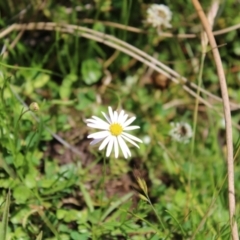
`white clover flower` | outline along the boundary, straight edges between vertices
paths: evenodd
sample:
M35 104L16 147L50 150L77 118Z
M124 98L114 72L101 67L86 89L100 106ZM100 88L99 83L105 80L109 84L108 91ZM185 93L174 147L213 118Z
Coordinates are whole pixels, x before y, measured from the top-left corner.
M104 131L97 132L89 135L88 138L93 138L94 140L89 144L93 145L98 143L102 141L101 146L100 144L99 150L103 150L107 145L106 156L109 157L113 148L115 153L115 158L118 158L119 154L119 145L125 158L130 157L131 153L125 141L125 140L129 142L135 146L139 148L139 146L134 142L143 142L140 139L130 134L125 132L126 131L134 130L139 128L139 126L129 126L137 117L132 117L127 120L128 116L122 109L119 114L117 111L113 111L111 107L108 107L108 115L103 112L102 113L106 121L103 120L95 116L91 118L86 120L89 127L103 130Z
M170 123L172 128L169 133L170 136L176 141L184 143L188 143L190 139L193 135L192 129L190 125L187 123L179 122L175 123L171 122L173 123Z
M154 27L159 29L160 30L162 26L167 27L165 28L170 28L172 27L170 23L170 22L172 18L172 13L170 10L168 6L161 4L152 4L147 10L147 18L146 22Z

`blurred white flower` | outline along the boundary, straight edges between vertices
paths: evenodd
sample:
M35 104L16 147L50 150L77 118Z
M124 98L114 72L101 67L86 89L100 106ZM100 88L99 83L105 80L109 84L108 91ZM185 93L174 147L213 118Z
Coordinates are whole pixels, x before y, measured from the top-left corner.
M132 117L127 120L128 116L122 109L119 114L117 111L113 111L111 107L108 107L108 115L103 112L102 113L106 121L103 120L95 116L91 118L86 120L89 127L104 130L89 135L88 138L93 138L94 140L89 144L93 145L98 143L102 141L101 146L100 144L99 150L103 150L107 145L106 156L109 157L114 147L115 158L118 158L119 154L119 145L125 158L130 157L131 153L125 141L127 141L139 148L139 146L134 142L143 142L140 139L130 134L125 132L126 131L134 130L139 128L139 126L129 126L137 117Z
M193 132L191 126L187 123L180 122L174 123L170 123L170 124L172 128L169 133L173 140L184 143L188 143L190 139L193 135Z
M142 139L144 144L148 145L148 143L149 145L151 141L151 137L149 135L145 135Z
M152 4L147 10L147 18L146 22L159 30L161 30L162 25L163 26L167 28L171 28L172 27L170 23L170 22L172 18L172 13L169 8L165 5L161 4Z

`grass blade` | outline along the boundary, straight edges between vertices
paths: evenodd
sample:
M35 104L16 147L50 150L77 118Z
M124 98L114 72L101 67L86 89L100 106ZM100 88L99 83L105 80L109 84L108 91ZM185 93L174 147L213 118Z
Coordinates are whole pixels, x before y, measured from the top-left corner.
M42 230L37 237L36 240L42 240Z
M2 240L6 240L7 235L8 219L9 214L10 202L10 191L9 191L6 197L6 200L3 214L2 221L0 225L0 237Z

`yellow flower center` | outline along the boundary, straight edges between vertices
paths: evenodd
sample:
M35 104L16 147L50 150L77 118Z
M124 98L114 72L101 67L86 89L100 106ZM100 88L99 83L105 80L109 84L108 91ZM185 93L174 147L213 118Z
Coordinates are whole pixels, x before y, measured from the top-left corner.
M111 133L113 136L117 136L121 134L123 130L122 126L121 125L117 123L112 123L114 124L111 124L109 129Z

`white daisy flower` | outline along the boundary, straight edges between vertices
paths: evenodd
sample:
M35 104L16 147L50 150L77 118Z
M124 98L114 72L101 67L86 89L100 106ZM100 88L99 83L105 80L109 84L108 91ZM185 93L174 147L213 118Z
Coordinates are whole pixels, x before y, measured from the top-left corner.
M113 111L111 107L108 107L108 115L103 112L102 113L106 121L103 120L95 116L91 118L86 120L89 127L103 130L104 131L97 132L89 135L88 138L93 138L94 140L89 144L93 145L98 143L102 141L101 146L100 144L99 150L103 150L107 145L106 156L109 157L114 147L115 158L118 158L119 154L119 145L125 158L130 157L131 153L125 141L125 140L129 142L135 146L139 148L136 142L143 142L140 139L126 132L131 130L138 129L140 126L129 126L137 117L132 117L127 120L128 116L122 109L119 114L117 111Z
M172 27L170 23L170 22L172 18L172 13L169 8L168 6L161 4L152 4L147 10L147 17L146 22L154 27L159 29L160 30L162 26L167 27L165 28L170 28Z
M170 123L172 128L169 133L173 140L184 143L188 143L190 139L193 135L193 132L191 126L187 123L179 122L175 123L171 122L173 123Z

